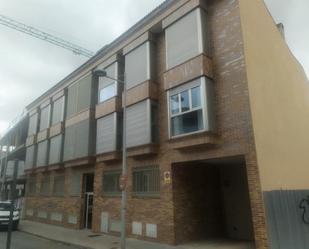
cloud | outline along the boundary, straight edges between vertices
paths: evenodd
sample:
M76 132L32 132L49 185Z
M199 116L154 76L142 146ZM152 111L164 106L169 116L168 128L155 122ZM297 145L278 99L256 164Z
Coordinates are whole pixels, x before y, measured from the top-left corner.
M33 26L94 51L98 50L119 36L153 9L165 0L147 0L143 1L129 0L94 0L88 1L64 0L1 0L0 13L21 22ZM1 42L0 51L0 132L6 124L21 112L24 107L70 73L87 60L82 57L48 43L0 25L0 38ZM290 1L274 0L265 0L276 21L285 23L288 44L305 67L309 75L309 54L308 50L309 38L308 26L303 23L309 23L306 11L309 7L309 2L305 0Z

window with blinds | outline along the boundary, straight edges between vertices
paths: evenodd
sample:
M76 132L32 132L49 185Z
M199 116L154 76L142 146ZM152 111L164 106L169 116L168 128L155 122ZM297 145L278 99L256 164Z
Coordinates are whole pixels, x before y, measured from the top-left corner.
M198 8L183 17L166 28L165 32L166 36L166 64L167 70L179 65L188 60L200 54L207 52L208 48L207 36L206 15L203 9Z
M52 137L50 140L49 157L49 164L56 164L62 161L62 144L63 136L61 135L57 135L59 136Z
M54 125L62 121L63 121L64 117L64 111L65 101L65 97L63 96L53 102L52 122L52 125Z
M50 126L50 105L47 105L47 106L41 109L40 118L40 131L42 131L46 129Z
M31 115L29 119L28 135L29 136L33 135L37 133L38 125L38 113L34 113L36 114Z
M143 196L158 197L160 194L160 171L158 166L151 166L147 167L137 168L133 169L133 195L138 196Z
M92 82L92 78L91 74L81 79L69 87L68 90L67 113L66 111L67 118L71 117L86 109L90 108L91 104Z
M151 58L150 58L152 47L151 43L148 41L131 51L127 54L125 56L125 65L126 79L127 89L129 89L139 84L151 79Z
M38 143L37 152L37 159L36 166L39 167L45 166L47 165L48 151L48 140L45 140L45 141Z
M36 146L34 145L27 147L26 152L25 165L25 169L31 169L35 167L36 165Z

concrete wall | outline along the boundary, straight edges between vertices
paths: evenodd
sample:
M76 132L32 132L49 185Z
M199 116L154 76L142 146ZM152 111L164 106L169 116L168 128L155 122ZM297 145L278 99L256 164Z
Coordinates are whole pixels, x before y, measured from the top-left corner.
M240 12L243 36L248 85L254 135L257 156L257 160L263 193L269 242L272 249L301 249L308 248L308 225L303 218L308 212L309 166L309 155L308 151L309 145L308 133L309 121L309 83L302 67L292 54L269 13L262 0L239 0Z
M245 57L245 61L247 68L247 73L249 93L253 124L254 135L257 153L257 157L263 190L284 189L307 189L309 185L308 177L309 173L309 155L308 151L309 145L308 133L309 121L309 85L303 69L294 57L286 44L262 1L258 0L239 0L244 44Z

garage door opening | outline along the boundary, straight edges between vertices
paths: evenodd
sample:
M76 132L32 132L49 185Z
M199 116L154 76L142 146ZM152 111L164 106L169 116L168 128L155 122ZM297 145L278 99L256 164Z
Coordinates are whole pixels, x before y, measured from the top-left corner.
M219 160L218 161L200 162L196 162L173 165L173 190L174 194L175 226L176 240L177 244L184 244L201 241L207 242L222 241L226 244L227 241L231 241L231 243L247 241L251 242L254 240L251 211L250 206L247 180L244 162L232 160L231 162Z

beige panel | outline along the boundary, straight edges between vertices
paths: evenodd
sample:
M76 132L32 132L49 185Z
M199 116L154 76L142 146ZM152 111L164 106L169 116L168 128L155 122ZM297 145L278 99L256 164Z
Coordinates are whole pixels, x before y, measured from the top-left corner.
M50 126L49 133L49 137L53 137L57 135L58 135L63 132L63 125L64 123L62 122L60 123L59 123L51 127Z
M121 111L121 98L119 97L115 97L101 103L96 106L95 114L95 118L97 119L101 117L105 116L114 112L118 112Z
M127 91L126 101L126 105L128 106L132 105L141 101L149 98L153 99L157 99L158 95L158 88L157 84L151 81L145 81L145 82L136 86L132 88Z
M40 142L48 138L49 134L49 129L46 129L42 131L37 134L37 142Z
M63 88L62 90L58 92L54 95L53 94L52 101L55 101L61 97L65 95L65 91Z
M165 73L164 74L164 86L165 90L167 90L175 87L179 85L197 78L204 75L210 78L213 78L212 62L210 58L209 58L203 54L200 55L176 67L171 69Z
M26 142L26 147L28 147L34 144L35 142L36 144L36 135L32 135L32 136L27 137Z
M143 34L131 43L124 48L123 50L123 54L125 55L127 54L139 46L143 44L147 41L149 41L153 40L152 34L149 32L147 32Z
M172 24L194 9L200 6L206 9L206 2L202 0L191 0L178 9L166 18L163 20L162 25L163 29L165 29Z
M84 120L91 119L94 115L93 116L94 112L90 109L87 109L89 110L80 113L76 115L71 118L67 119L65 123L65 127L67 127L80 122Z
M250 101L252 112L253 126L261 181L263 190L286 189L308 189L309 185L309 169L308 165L309 159L309 155L308 151L309 145L308 133L309 121L309 84L302 67L292 54L277 28L262 0L239 0L244 41L245 59L247 67L247 74L248 80Z

